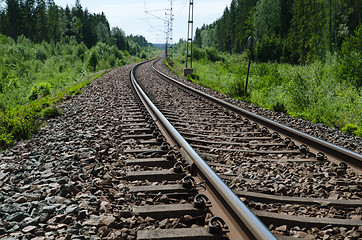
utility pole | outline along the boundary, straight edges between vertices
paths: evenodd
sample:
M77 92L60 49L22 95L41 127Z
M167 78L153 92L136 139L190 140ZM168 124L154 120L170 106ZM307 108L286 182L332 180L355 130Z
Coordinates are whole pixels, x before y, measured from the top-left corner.
M188 26L187 40L186 55L186 67L184 70L184 77L193 73L192 62L192 49L193 31L193 14L194 2L195 1L191 0L189 2L189 7ZM188 63L190 63L190 67L188 67Z
M168 50L168 44L169 36L168 38L169 30L169 22L167 22L166 36L165 51L166 59L167 63L169 59Z
M170 0L170 9L169 20L167 21L168 25L167 34L166 39L167 37L167 45L171 46L166 51L166 59L168 63L172 66L173 64L172 56L173 52L173 22L174 18L173 13L173 1L175 0ZM168 15L167 13L166 11L166 15Z

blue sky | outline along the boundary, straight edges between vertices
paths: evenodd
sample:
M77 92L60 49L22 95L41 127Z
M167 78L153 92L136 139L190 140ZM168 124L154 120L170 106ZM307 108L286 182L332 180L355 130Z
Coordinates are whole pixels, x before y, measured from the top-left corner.
M111 27L118 27L124 30L127 35L144 35L148 41L154 43L165 43L165 26L163 19L167 17L165 14L170 7L170 0L95 0L80 0L82 7L87 8L89 12L97 13L104 12L107 18L110 23ZM220 18L226 6L229 6L231 0L194 0L194 31L197 27L201 27L204 23L209 24ZM173 37L175 43L181 38L186 39L187 31L187 24L189 0L173 0L174 25L173 30ZM53 0L56 4L64 7L68 4L70 7L74 6L75 0ZM144 10L147 10L150 14L146 14ZM156 17L152 16L151 14L158 16Z

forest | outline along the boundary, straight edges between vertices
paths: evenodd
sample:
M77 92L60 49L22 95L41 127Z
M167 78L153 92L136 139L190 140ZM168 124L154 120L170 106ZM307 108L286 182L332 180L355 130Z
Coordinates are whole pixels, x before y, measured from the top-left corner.
M193 45L193 62L194 74L186 77L191 81L241 100L250 102L259 106L286 113L292 116L320 123L362 136L362 28L361 24L362 4L361 0L296 0L292 1L284 0L231 0L230 6L225 9L223 15L216 21L196 29ZM174 66L169 66L180 76L185 65L186 42L181 40L174 48ZM245 93L245 85L249 58L252 58L251 64L248 89ZM248 36L254 36L254 48L250 49L248 45Z
M325 58L327 53L332 53L338 51L341 47L345 39L357 29L361 22L362 10L362 2L358 0L296 0L292 1L286 0L232 0L229 7L225 8L224 12L220 19L209 25L205 25L199 29L196 29L195 38L195 44L204 47L215 47L220 51L232 53L242 53L246 47L247 40L249 36L253 35L257 41L255 52L255 57L261 61L265 62L270 60L272 61L285 62L297 64L305 64Z
M54 4L54 0L7 0L1 5L0 14L0 150L10 146L20 140L29 138L40 130L42 120L61 114L60 110L52 105L58 101L67 97L81 93L81 89L110 69L156 56L157 50L142 36L128 36L118 27L110 29L110 25L104 13L94 14L83 8L77 0L74 7L64 9Z

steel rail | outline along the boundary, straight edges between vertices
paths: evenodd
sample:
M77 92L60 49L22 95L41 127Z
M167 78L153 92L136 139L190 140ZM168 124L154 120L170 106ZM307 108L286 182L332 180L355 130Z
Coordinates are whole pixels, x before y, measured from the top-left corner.
M189 157L193 160L197 170L206 178L206 183L211 183L211 188L216 196L221 196L224 204L226 205L225 208L229 210L231 214L241 226L245 226L252 235L251 238L258 239L276 239L274 235L269 230L251 211L232 191L217 175L193 149L189 144L170 123L151 101L139 85L135 77L135 69L146 62L143 62L136 65L131 71L131 83L135 90L143 101L147 103L148 106L157 117L159 122L166 128L168 132Z
M311 151L315 153L322 152L327 156L330 161L338 162L342 161L347 163L351 165L360 171L362 170L362 155L344 148L338 146L292 128L261 116L241 108L225 101L193 88L170 77L155 68L153 63L152 67L154 71L162 77L172 82L185 88L190 91L202 96L215 103L220 105L253 121L259 124L268 128L273 131L277 132L285 137L288 137L292 140L298 143L306 145L310 147Z

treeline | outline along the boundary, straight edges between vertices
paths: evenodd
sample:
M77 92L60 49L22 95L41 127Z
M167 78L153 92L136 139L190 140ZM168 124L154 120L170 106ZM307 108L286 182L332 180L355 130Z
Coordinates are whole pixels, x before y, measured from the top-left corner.
M57 42L69 38L75 38L78 43L82 42L89 48L95 46L98 42L102 42L112 46L116 45L120 51L126 50L133 55L140 52L140 48L151 46L143 36L126 36L122 30L116 27L111 29L108 21L103 12L98 14L89 13L88 10L83 8L78 0L75 1L75 6L70 9L68 5L65 9L56 5L53 0L6 0L4 9L0 9L0 33L11 37L15 40L20 36L24 36L37 44L43 41L50 42L52 41Z
M323 58L329 53L338 52L341 48L345 39L358 30L358 26L361 24L362 4L360 0L296 0L292 1L288 0L232 0L230 6L225 9L221 18L210 25L205 25L199 29L196 29L195 39L195 43L201 47L214 47L220 51L232 53L242 53L247 47L247 38L252 35L256 40L256 45L254 51L254 55L258 60L263 62L272 61L286 62L296 64L306 64Z

